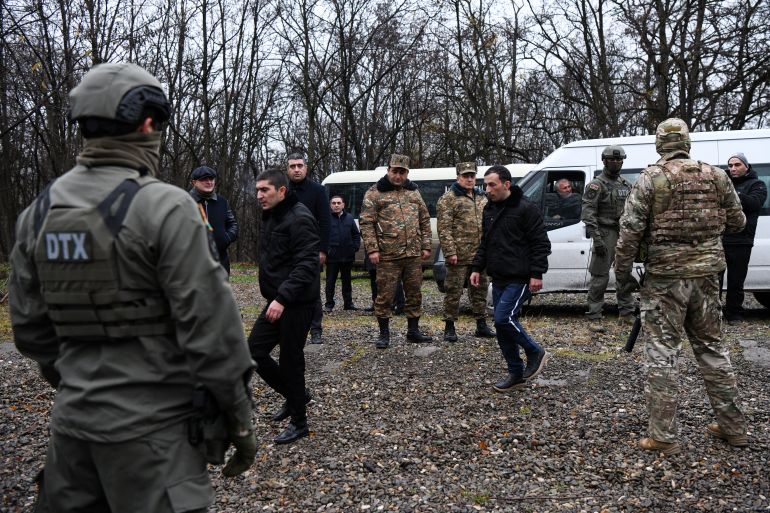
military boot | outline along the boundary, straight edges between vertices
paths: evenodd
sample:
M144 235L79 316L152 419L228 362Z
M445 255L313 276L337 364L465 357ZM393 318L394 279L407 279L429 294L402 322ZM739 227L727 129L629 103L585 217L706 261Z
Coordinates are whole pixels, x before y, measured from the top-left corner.
M443 338L445 341L452 342L457 342L458 338L455 330L454 321L450 320L445 320L445 328Z
M419 331L419 317L415 317L413 318L408 318L408 330L406 335L407 341L415 343L421 343L433 341L432 337L426 335Z
M487 338L494 338L495 334L488 326L485 319L477 319L476 324L477 322L477 327L474 333L474 337Z
M376 342L376 348L381 349L388 348L390 340L389 322L389 318L378 317L379 331L380 329L379 336Z

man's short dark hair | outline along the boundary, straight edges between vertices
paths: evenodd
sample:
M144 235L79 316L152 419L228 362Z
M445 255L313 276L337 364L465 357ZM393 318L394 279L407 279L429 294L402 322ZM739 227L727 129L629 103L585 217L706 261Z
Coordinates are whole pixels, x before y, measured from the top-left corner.
M256 181L266 181L272 185L276 190L282 187L288 187L288 178L285 172L282 170L272 168L264 171L260 173L257 177Z
M290 160L302 160L303 162L307 162L305 156L303 152L295 151L287 155L287 162Z
M501 182L512 181L512 177L510 172L505 166L499 165L493 165L485 172L484 176L492 174L497 174Z
M330 197L330 201L336 198L339 198L344 204L345 202L345 201L343 197L339 195L334 195Z

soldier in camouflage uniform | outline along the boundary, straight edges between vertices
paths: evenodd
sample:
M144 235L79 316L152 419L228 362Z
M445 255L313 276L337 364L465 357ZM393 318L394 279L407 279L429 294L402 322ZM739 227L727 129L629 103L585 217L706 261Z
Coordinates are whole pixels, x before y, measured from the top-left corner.
M619 219L623 212L623 208L631 186L629 182L619 174L626 155L624 149L620 146L609 146L602 151L602 159L604 166L602 173L589 183L584 192L581 219L585 223L588 236L592 239L592 251L589 266L591 277L588 289L588 306L587 317L592 320L601 320L604 303L604 296L609 280L609 273L615 254L615 247L618 239ZM634 311L634 304L632 295L633 287L627 284L623 286L616 284L616 292L620 317L630 318Z
M486 197L475 190L475 185L477 168L475 162L464 162L457 165L457 180L439 200L437 204L437 225L438 235L447 266L446 291L444 302L444 317L445 323L444 340L451 342L458 341L454 324L458 317L460 300L465 283L471 272L470 266L481 239L482 211L487 202ZM486 296L488 285L487 275L482 273L478 287L468 285L468 293L477 325L475 337L491 338L495 336L486 323Z
M681 336L687 334L705 384L717 422L707 425L707 432L735 446L747 446L746 423L736 401L737 389L728 349L721 338L721 317L718 293L718 277L726 265L721 239L722 232L740 232L746 222L738 197L726 173L720 169L689 158L690 140L687 124L680 119L671 118L661 123L656 130L656 149L662 159L644 170L633 186L620 222L621 232L616 252L615 271L619 281L632 282L631 267L642 245L646 245L646 277L642 293L642 328L648 335L645 346L647 375L646 393L649 415L649 437L639 441L642 449L672 454L680 452L676 425L678 357L682 349Z
M402 278L406 300L404 312L408 320L407 340L411 342L426 342L433 339L419 332L422 298L421 294L422 274L421 260L429 258L431 253L431 232L429 212L415 184L408 180L409 157L393 153L390 160L386 175L368 190L364 197L359 222L362 237L370 261L377 266L377 283L378 293L375 303L375 314L378 320L380 332L377 342L377 348L387 348L390 342L389 319L398 281Z

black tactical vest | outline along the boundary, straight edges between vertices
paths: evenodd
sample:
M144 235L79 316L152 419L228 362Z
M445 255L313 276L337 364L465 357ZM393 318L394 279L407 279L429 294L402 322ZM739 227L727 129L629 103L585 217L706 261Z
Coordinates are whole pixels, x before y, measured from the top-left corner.
M158 181L149 177L126 179L97 206L86 208L50 207L50 184L38 199L35 212L36 241L34 255L43 298L49 309L48 314L60 339L96 340L122 339L140 336L168 335L174 332L168 303L160 290L129 290L121 287L115 245L129 206L140 188Z

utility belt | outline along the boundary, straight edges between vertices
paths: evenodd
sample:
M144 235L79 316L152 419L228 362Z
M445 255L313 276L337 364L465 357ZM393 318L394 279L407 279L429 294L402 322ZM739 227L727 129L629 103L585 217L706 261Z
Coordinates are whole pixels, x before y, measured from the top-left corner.
M205 459L209 464L223 464L225 460L225 455L230 443L227 431L225 416L213 395L203 386L197 385L193 391L192 398L192 403L196 413L188 419L188 440L190 444L197 447L201 445Z

